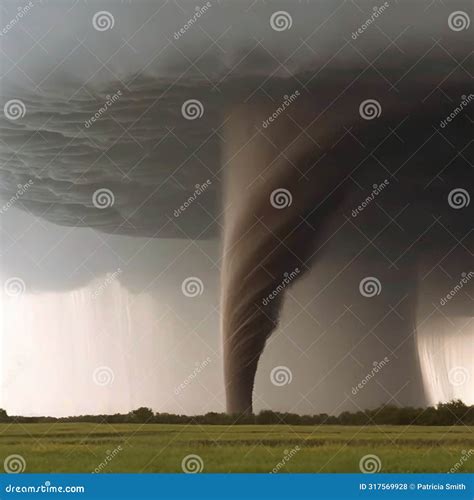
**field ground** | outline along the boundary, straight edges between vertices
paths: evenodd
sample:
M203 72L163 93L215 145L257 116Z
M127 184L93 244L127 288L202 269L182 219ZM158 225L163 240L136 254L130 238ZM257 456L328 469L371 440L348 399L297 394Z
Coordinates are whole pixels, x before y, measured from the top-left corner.
M458 426L453 427L381 426L360 427L352 426L286 426L282 425L236 426L211 426L146 424L102 424L55 423L51 424L0 424L0 464L10 455L21 455L26 463L25 472L94 472L182 472L182 459L189 455L198 455L197 464L202 460L203 472L269 472L276 467L281 472L359 472L359 461L366 455L376 455L381 462L381 472L447 472L458 463L457 472L474 472L474 454L466 460L461 460L474 446L473 427Z

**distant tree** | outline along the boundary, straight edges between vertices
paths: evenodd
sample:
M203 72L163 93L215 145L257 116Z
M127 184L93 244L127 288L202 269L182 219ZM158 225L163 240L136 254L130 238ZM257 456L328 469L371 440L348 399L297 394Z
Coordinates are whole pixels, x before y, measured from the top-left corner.
M399 407L392 405L387 405L377 408L353 413L346 411L337 416L325 414L313 415L301 415L263 410L259 414L231 415L224 413L210 412L204 415L197 415L193 416L164 413L153 413L151 408L142 407L127 414L101 415L85 415L59 418L49 417L36 417L8 416L5 410L0 409L0 422L27 423L72 422L109 423L149 423L211 425L252 425L256 424L263 425L285 424L290 425L399 425L444 425L474 425L474 405L466 406L461 400L454 400L447 403L441 403L434 407L423 408Z
M145 407L141 407L129 413L130 420L131 422L142 423L152 422L154 418L154 412L149 408Z
M301 425L302 416L292 413L280 413L282 414L278 414L283 422L287 424L300 425Z
M255 423L258 424L264 424L268 425L281 423L281 419L279 419L277 415L273 411L269 410L263 410L257 415L256 416Z
M354 424L353 419L353 414L347 411L341 413L338 418L339 423L343 425L352 425Z
M461 400L453 400L447 403L442 403L438 404L437 409L439 421L439 425L455 425L462 422L462 420L467 412L468 408Z
M327 421L330 419L330 416L328 414L324 413L318 415L314 415L312 418L313 422L312 423L317 425L329 423L331 423ZM337 418L338 417L331 417L331 418L336 419L336 422L334 423L338 423Z
M207 412L202 418L202 423L207 424L220 424L225 423L225 416L219 413L215 412Z
M474 425L474 405L470 405L472 406L467 407L466 411L463 418L462 417L462 422L466 425Z
M420 410L410 407L405 407L407 408L403 408L399 409L398 418L398 425L409 425L413 423L417 423L417 419L420 414Z
M371 418L375 424L388 425L396 425L398 421L399 415L399 408L393 405L387 404L376 410L372 412Z

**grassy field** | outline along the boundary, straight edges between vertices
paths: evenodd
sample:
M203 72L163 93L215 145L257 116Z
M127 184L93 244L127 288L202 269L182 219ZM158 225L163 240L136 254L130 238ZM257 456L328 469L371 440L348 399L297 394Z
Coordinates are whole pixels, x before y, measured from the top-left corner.
M382 472L447 472L458 463L457 472L474 472L474 454L464 461L460 459L474 447L473 428L459 427L373 426L369 427L337 426L206 426L117 424L48 424L0 424L0 457L2 464L9 455L20 455L24 461L25 472L181 472L183 467L202 469L206 472L269 472L275 469L281 472L359 472L359 462L365 455L376 455L375 464L379 461ZM198 455L188 459L181 465L187 455Z

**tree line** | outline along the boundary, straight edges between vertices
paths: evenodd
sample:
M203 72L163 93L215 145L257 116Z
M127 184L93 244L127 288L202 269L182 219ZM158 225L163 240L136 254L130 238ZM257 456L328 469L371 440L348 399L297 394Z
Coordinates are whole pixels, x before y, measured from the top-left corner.
M126 414L102 415L85 415L69 417L40 417L9 416L5 410L0 409L0 423L38 423L59 422L106 423L117 424L121 423L164 424L233 425L231 424L251 425L287 424L292 425L319 425L323 424L334 425L428 425L446 426L451 425L474 425L474 405L467 406L460 400L454 400L447 403L441 403L436 406L427 408L399 407L392 405L384 405L378 408L355 412L343 412L337 416L329 415L324 413L315 415L302 415L266 410L261 411L257 414L243 415L232 415L214 412L193 416L154 412L151 408L142 407Z

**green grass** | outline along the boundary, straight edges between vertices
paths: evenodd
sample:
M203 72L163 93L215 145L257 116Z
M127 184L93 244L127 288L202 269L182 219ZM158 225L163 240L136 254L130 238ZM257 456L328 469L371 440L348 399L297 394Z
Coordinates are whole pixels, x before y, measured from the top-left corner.
M98 468L103 472L182 472L181 463L184 457L190 454L200 455L204 465L204 472L270 472L289 453L293 456L280 468L280 472L359 472L359 461L365 454L377 455L381 462L381 472L448 472L474 446L473 427L455 427L379 426L362 427L350 426L207 426L118 424L120 425L96 424L53 423L49 424L0 424L0 465L8 455L19 454L26 460L26 472L91 472ZM474 454L458 468L458 472L474 472ZM122 447L107 463L106 456L119 447ZM294 455L290 453L297 446L301 447Z

